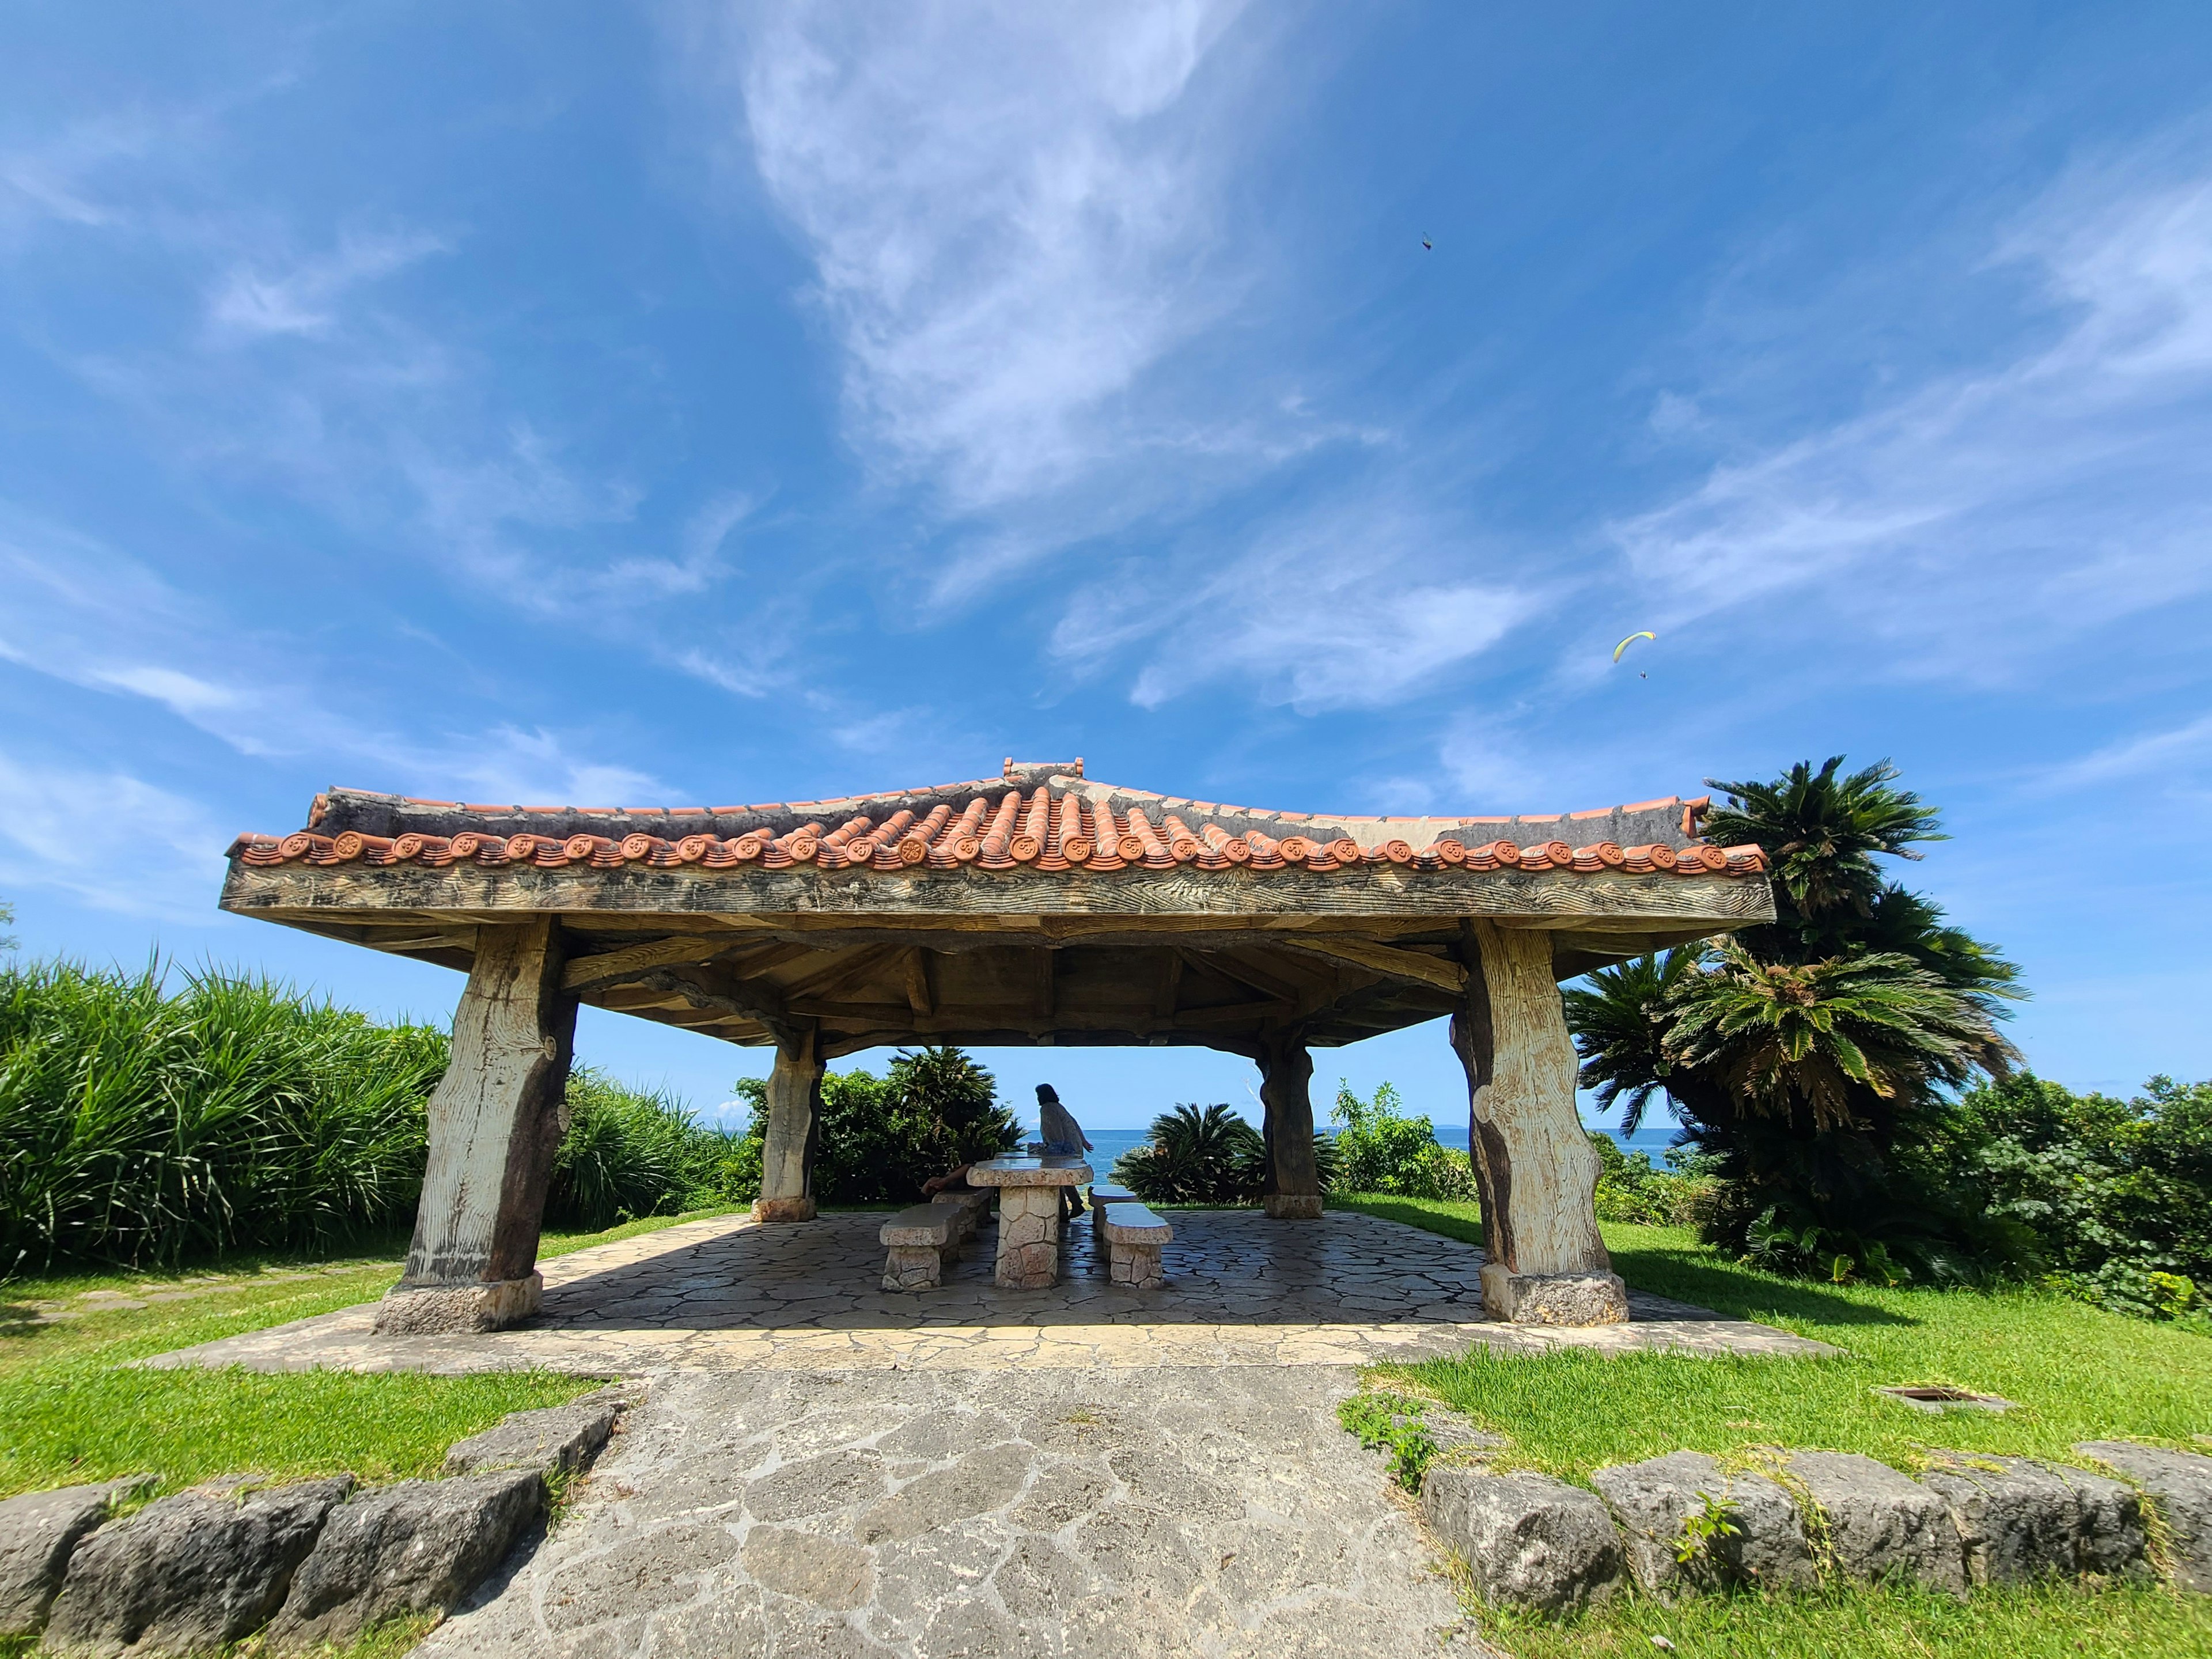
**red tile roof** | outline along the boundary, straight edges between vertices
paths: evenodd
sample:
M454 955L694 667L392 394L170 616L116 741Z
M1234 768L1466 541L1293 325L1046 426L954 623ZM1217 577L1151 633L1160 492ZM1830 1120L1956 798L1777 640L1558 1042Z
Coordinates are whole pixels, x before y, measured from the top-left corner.
M1000 777L825 801L696 808L587 808L477 805L339 790L318 797L307 829L285 836L241 835L229 851L242 864L491 865L787 868L797 866L888 873L970 865L990 871L1168 868L1332 871L1383 863L1428 872L1516 870L1756 876L1766 870L1759 848L1716 847L1696 837L1696 823L1708 800L1672 798L1574 814L1455 817L1393 817L1282 812L1189 800L1085 781L1081 763L1018 763L1009 759Z

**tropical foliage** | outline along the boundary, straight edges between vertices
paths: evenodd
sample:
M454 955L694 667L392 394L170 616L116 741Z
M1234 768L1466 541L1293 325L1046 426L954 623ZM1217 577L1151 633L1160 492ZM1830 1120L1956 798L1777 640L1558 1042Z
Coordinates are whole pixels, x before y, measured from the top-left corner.
M1183 1103L1152 1121L1148 1142L1122 1155L1112 1168L1112 1176L1148 1203L1234 1205L1258 1202L1265 1187L1267 1156L1263 1135L1224 1103L1201 1107ZM1327 1136L1315 1135L1315 1154L1324 1193L1339 1185L1334 1149Z
M211 970L180 975L173 990L157 963L137 974L44 961L0 969L0 1273L80 1260L140 1266L203 1258L242 1249L317 1249L401 1232L410 1224L426 1158L426 1103L447 1061L447 1034L424 1024L383 1025L269 980ZM698 1127L670 1101L633 1094L585 1069L570 1080L571 1124L557 1158L552 1200L554 1219L592 1228L710 1198L727 1138Z
M1690 945L1601 971L1566 994L1567 1014L1583 1058L1582 1081L1632 1130L1656 1092L1671 1097L1701 1154L1700 1172L1714 1179L1703 1225L1709 1240L1778 1267L1834 1277L1965 1276L2021 1259L2027 1238L2018 1224L1987 1213L1908 1151L1928 1145L1951 1109L1952 1092L1978 1078L2002 1078L2018 1056L1999 1030L2018 971L1986 945L1946 923L1938 907L1886 878L1875 858L1917 859L1916 844L1942 839L1937 812L1896 782L1887 762L1846 775L1838 757L1817 769L1802 762L1774 782L1712 782L1729 798L1706 825L1717 843L1760 845L1773 867L1778 919L1716 946Z
M2027 1233L2045 1282L2100 1305L2140 1316L2205 1319L2212 1299L2212 1081L2182 1085L2164 1076L2151 1078L2140 1096L2124 1101L2097 1093L2078 1094L2027 1073L1967 1091L1926 1146L1909 1154L1943 1182L1972 1193L1991 1215Z
M1340 1082L1331 1115L1337 1164L1336 1184L1341 1191L1436 1199L1472 1200L1478 1194L1468 1151L1439 1145L1430 1117L1405 1115L1398 1091L1389 1082L1380 1083L1371 1099L1364 1101L1346 1083Z
M593 1232L630 1219L732 1201L728 1170L736 1136L698 1125L681 1103L663 1091L631 1090L589 1068L580 1068L570 1076L566 1094L568 1127L556 1156L546 1212L550 1224Z
M832 1204L911 1203L920 1199L922 1182L963 1164L985 1159L1017 1146L1021 1127L1012 1111L998 1100L994 1076L957 1047L927 1047L898 1054L881 1079L865 1070L824 1075L813 1184L817 1200ZM752 1106L751 1126L726 1158L721 1183L733 1194L749 1198L757 1194L767 1116L767 1085L763 1079L743 1079L737 1092Z

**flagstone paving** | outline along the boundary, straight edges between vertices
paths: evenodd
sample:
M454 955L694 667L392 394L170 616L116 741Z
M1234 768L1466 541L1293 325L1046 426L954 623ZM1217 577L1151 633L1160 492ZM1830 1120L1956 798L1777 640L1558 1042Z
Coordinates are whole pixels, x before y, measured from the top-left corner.
M881 1213L835 1212L805 1224L757 1224L740 1216L711 1218L581 1251L546 1263L544 1315L526 1329L468 1336L375 1337L370 1304L165 1354L149 1364L453 1372L543 1367L588 1375L642 1376L673 1370L833 1369L929 1365L1054 1369L1354 1364L1461 1352L1474 1343L1531 1352L1561 1347L1811 1356L1835 1351L1774 1328L1631 1291L1631 1323L1585 1329L1504 1325L1481 1318L1479 1248L1354 1212L1332 1212L1317 1222L1273 1222L1254 1210L1170 1212L1176 1238L1163 1253L1166 1285L1151 1291L1110 1285L1088 1218L1066 1228L1060 1284L1045 1291L1006 1291L992 1283L993 1227L972 1239L939 1288L912 1293L882 1290Z
M1229 1370L683 1372L659 1379L598 1463L565 1521L531 1558L435 1632L419 1651L428 1659L611 1659L611 1656L1379 1656L1492 1653L1465 1621L1454 1589L1374 1459L1335 1425L1334 1408L1355 1379L1334 1367Z
M1505 1326L1480 1318L1479 1249L1353 1212L1281 1223L1248 1211L1174 1212L1161 1290L1110 1285L1088 1221L1067 1228L1057 1286L1019 1292L993 1284L994 1229L988 1224L935 1291L882 1291L881 1213L833 1213L795 1225L717 1217L576 1253L546 1263L544 1315L526 1329L465 1337L374 1338L372 1304L197 1346L143 1363L459 1372L534 1366L641 1379L641 1396L547 1539L514 1559L420 1650L435 1659L661 1659L665 1656L1061 1656L1486 1655L1409 1503L1334 1419L1366 1362L1493 1347L1534 1353L1565 1346L1802 1358L1835 1351L1781 1331L1632 1291L1632 1323L1590 1330Z

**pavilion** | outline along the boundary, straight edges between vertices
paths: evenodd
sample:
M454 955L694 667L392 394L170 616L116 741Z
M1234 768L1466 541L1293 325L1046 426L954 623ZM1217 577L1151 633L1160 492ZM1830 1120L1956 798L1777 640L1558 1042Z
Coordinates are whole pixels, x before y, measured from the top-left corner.
M384 1331L494 1329L525 1320L539 1306L536 1254L580 1002L774 1048L760 1220L811 1219L817 1114L825 1062L866 1048L899 1043L1203 1045L1250 1057L1261 1071L1268 1215L1291 1223L1322 1213L1312 1144L1310 1052L1445 1016L1468 1078L1485 1232L1484 1304L1491 1318L1586 1325L1627 1316L1592 1211L1598 1167L1575 1109L1575 1060L1556 984L1606 963L1772 919L1773 902L1759 849L1712 846L1698 835L1705 799L1668 799L1559 816L1378 817L1271 811L1160 795L1086 780L1082 763L1008 762L999 777L816 802L662 810L469 805L337 789L315 799L306 829L282 837L244 835L231 848L223 908L465 970L449 1068L430 1102L429 1162L405 1272L379 1319Z

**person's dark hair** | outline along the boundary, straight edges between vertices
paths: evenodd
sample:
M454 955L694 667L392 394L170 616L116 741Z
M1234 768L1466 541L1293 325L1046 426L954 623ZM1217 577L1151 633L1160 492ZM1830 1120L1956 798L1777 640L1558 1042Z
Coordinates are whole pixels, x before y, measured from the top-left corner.
M1049 1102L1055 1104L1060 1103L1054 1085L1048 1084L1041 1084L1036 1086L1036 1094L1040 1103Z

